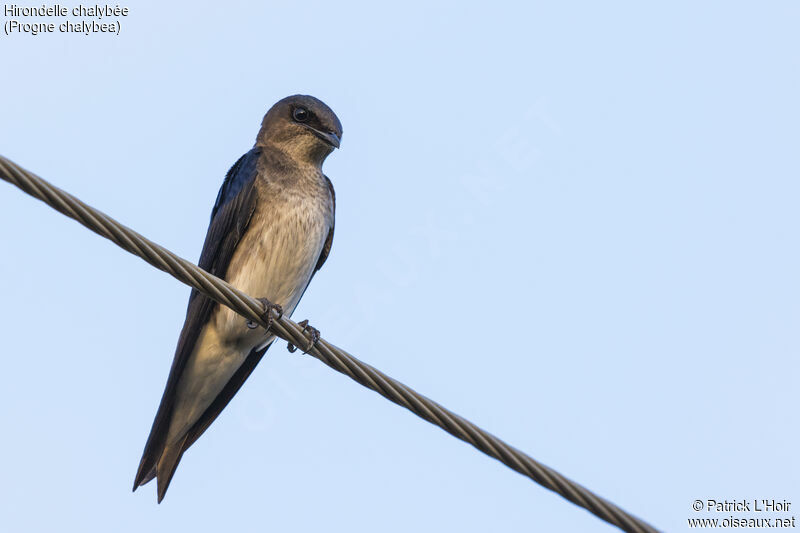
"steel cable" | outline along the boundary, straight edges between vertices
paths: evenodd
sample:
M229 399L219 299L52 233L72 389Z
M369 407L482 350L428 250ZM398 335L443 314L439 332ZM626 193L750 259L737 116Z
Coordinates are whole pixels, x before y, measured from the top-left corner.
M640 533L658 531L650 525L530 457L461 417L321 338L307 353L315 357L330 367L464 441L516 471L624 531ZM220 303L229 307L247 319L267 327L263 304L220 279L148 239L0 155L0 177L126 250ZM273 312L270 329L280 338L300 348L309 346L310 338L298 324Z

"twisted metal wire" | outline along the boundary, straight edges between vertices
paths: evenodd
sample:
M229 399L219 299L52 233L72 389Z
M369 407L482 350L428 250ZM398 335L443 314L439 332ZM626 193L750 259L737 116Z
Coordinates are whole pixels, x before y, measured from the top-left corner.
M516 471L624 531L637 533L658 531L650 525L530 457L461 417L321 338L307 353L315 357L330 367L464 441ZM263 327L268 327L263 304L220 279L164 248L0 155L0 177L142 259ZM280 317L273 310L270 328L280 338L298 347L308 346L310 338L299 325L286 317Z

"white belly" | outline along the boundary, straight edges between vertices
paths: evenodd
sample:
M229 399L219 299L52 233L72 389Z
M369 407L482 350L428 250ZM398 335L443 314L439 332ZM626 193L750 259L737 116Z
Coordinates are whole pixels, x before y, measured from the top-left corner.
M312 275L330 229L330 223L323 210L300 202L287 209L270 209L269 214L258 210L254 213L244 237L237 247L229 265L226 280L239 289L255 298L265 298L281 306L289 317L297 305ZM275 339L262 328L248 329L245 319L227 307L219 305L200 334L179 383L168 439L172 441L182 436L199 418L221 391L254 348L264 346Z

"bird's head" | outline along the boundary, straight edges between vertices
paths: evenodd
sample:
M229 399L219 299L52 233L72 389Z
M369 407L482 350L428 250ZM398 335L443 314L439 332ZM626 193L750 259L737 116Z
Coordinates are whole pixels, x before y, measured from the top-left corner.
M270 146L278 148L296 161L314 164L320 166L333 149L339 147L342 134L342 126L337 116L326 104L314 97L305 95L293 95L278 101L266 114L256 141L256 146Z

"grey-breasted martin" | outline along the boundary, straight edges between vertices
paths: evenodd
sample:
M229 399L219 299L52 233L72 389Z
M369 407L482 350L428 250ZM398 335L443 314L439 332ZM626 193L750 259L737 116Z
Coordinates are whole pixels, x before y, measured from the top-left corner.
M227 173L212 211L210 224L198 265L248 294L259 297L268 307L279 307L288 317L295 308L316 271L322 267L330 251L334 232L335 197L332 183L321 170L324 160L340 143L343 128L338 118L326 104L312 96L294 95L277 102L265 115L254 147L237 161ZM157 477L157 500L161 502L183 453L195 442L216 418L243 384L275 338L262 328L256 328L235 312L192 289L185 319L165 389L135 478L134 489Z

